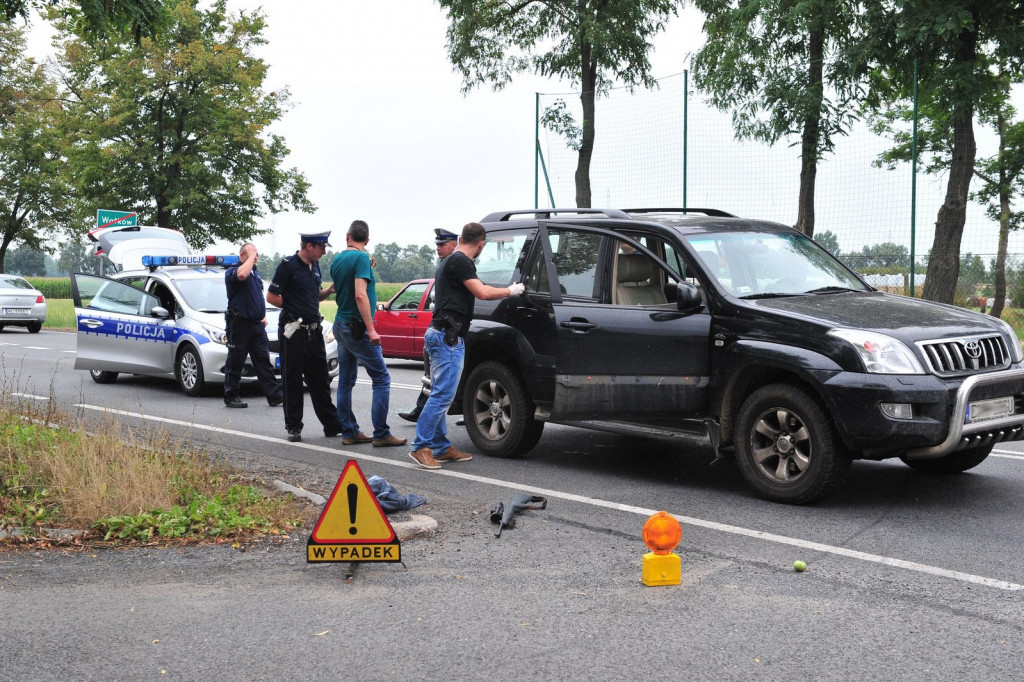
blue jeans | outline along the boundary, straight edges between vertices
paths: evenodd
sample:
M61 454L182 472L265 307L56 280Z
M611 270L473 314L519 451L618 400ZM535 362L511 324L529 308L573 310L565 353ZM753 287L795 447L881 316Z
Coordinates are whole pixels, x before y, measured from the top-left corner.
M424 346L430 361L431 392L417 422L415 439L412 444L412 451L429 446L433 455L442 455L452 444L447 436L446 417L449 408L453 402L464 364L465 350L465 341L461 337L455 346L449 346L445 343L443 332L430 326L424 336Z
M361 339L354 339L348 325L344 321L336 320L332 328L338 345L339 369L337 395L337 416L342 428L343 437L350 438L355 436L361 431L352 410L352 390L356 382L358 365L362 364L372 381L372 396L371 417L374 428L373 439L385 439L392 433L386 421L389 409L390 376L382 354L382 346L371 344L369 338L365 333Z

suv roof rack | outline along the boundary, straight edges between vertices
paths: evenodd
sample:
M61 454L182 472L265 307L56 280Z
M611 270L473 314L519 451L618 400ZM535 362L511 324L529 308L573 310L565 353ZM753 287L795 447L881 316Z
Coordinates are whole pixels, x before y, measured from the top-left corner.
M731 218L738 217L733 214L718 209L704 208L637 208L635 209L624 209L625 212L630 214L639 213L700 213L712 217L726 217Z
M532 215L540 219L549 219L556 214L599 214L609 218L632 220L626 212L616 209L570 208L549 208L547 209L527 209L495 212L487 215L480 222L484 223L509 221L513 216L524 215Z

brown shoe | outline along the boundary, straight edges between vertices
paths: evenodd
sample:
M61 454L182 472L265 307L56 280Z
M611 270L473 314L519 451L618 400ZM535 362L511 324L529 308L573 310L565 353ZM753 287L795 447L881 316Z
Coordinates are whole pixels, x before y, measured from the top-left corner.
M354 437L344 437L341 442L345 445L364 444L373 442L372 437L366 435L359 431Z
M451 446L441 455L435 458L437 462L457 462L468 461L472 459L472 455L466 452L460 451Z
M427 469L440 469L441 465L435 460L429 447L423 447L419 449L411 452L408 455L421 467Z
M404 445L408 442L406 438L399 438L390 433L385 439L374 439L372 443L374 447L383 447Z

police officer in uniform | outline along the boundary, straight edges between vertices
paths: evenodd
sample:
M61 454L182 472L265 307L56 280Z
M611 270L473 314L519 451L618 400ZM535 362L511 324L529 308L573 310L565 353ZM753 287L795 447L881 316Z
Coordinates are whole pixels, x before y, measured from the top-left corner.
M224 401L228 408L247 408L247 403L241 400L239 386L246 355L250 357L260 385L270 405L277 406L283 403L282 389L274 374L274 370L269 361L269 343L265 328L266 322L266 308L264 300L262 279L257 269L258 251L253 243L245 243L240 250L240 265L228 269L225 275L225 282L228 299L228 308L225 314L227 325L228 354L225 366Z
M328 289L321 289L322 277L318 262L330 245L328 241L330 231L321 233L300 235L300 250L281 261L274 275L266 297L268 302L281 308L279 335L284 395L285 424L290 442L301 441L304 394L303 377L308 388L315 414L323 426L325 435L331 437L341 434L342 428L337 418L337 411L330 394L330 377L328 372L319 303L336 291L333 284Z

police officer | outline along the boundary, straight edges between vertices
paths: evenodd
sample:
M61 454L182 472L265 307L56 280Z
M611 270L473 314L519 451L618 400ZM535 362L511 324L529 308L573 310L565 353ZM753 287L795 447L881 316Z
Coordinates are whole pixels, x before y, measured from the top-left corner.
M450 255L457 246L458 235L440 228L435 228L435 244L439 261ZM415 407L407 411L399 412L401 419L416 423L430 393L424 385L417 399ZM424 350L424 368L425 376L430 377L430 363L428 354Z
M270 405L277 406L283 403L282 389L274 374L274 370L269 361L269 343L265 327L266 306L264 302L262 280L257 268L258 251L254 244L246 242L239 251L240 265L228 269L225 275L225 282L228 299L228 308L226 312L228 351L225 367L224 402L228 408L247 408L247 403L241 400L239 388L241 375L246 356L250 357L260 385Z
M330 393L330 377L328 372L319 303L335 292L333 283L328 289L321 289L322 277L318 262L329 246L327 232L300 235L300 250L280 262L274 275L266 297L268 302L281 308L279 335L284 394L285 424L290 442L301 441L303 406L303 377L309 389L310 398L317 417L323 426L325 435L331 437L341 434L342 430Z

